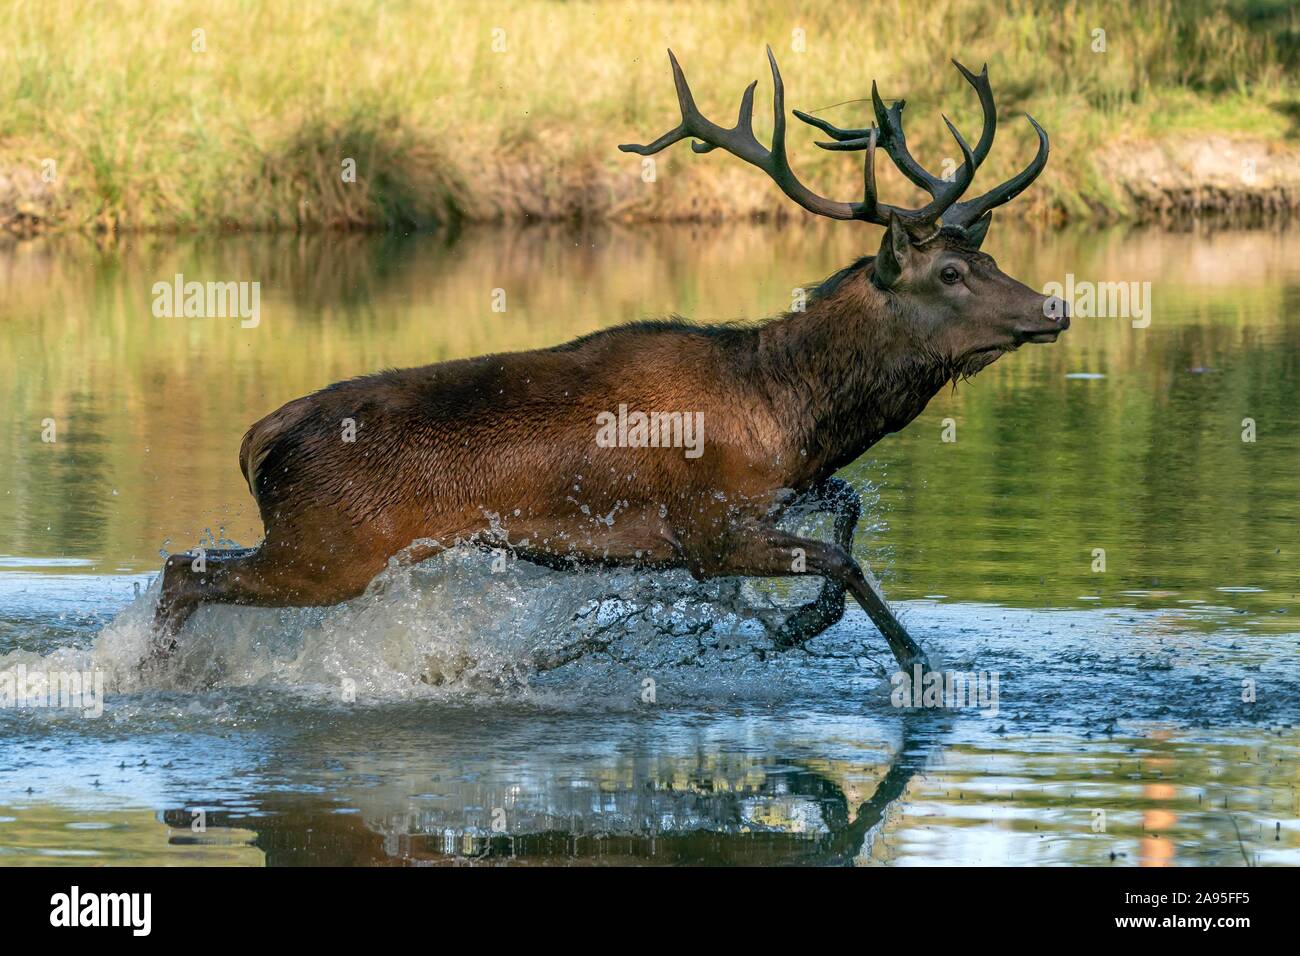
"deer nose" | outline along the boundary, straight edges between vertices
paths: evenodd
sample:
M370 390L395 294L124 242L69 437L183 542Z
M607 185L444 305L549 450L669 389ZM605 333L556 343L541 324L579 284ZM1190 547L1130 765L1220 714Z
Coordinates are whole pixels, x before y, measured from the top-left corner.
M1046 297L1043 306L1043 312L1044 316L1055 321L1060 330L1068 329L1070 325L1069 303L1057 296Z

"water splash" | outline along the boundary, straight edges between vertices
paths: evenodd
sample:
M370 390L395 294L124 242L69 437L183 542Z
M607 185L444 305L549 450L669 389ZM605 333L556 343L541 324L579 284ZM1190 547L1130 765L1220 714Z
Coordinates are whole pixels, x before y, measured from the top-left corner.
M764 623L779 613L772 591L733 579L698 583L683 571L652 575L640 571L554 572L517 560L496 571L490 554L462 545L416 566L389 565L359 598L330 608L282 609L207 605L195 613L181 633L176 651L165 661L152 661L153 617L161 584L156 578L85 646L61 646L45 654L21 649L0 656L0 669L20 664L49 671L100 671L109 694L131 694L146 691L200 691L242 687L278 688L309 696L382 701L452 693L489 692L526 687L539 674L594 657L602 665L644 670L687 664L705 668L770 650Z

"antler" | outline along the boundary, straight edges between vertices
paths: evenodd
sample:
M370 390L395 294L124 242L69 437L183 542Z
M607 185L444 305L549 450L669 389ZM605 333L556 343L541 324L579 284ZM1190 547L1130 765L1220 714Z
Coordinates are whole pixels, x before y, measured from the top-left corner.
M952 123L943 118L962 152L965 162L952 183L936 179L944 188L929 189L933 200L922 208L913 210L878 202L876 191L874 165L877 131L873 127L865 130L842 130L795 110L795 115L834 136L840 142L820 145L841 150L866 149L863 201L850 203L832 200L812 192L792 172L785 151L784 85L771 47L766 48L774 83L772 148L764 148L755 137L752 128L753 98L757 80L749 85L744 92L736 125L728 130L711 122L699 112L683 73L672 51L668 50L682 117L679 125L647 145L621 144L619 150L649 156L683 139L696 138L691 147L695 153L707 153L719 147L766 172L788 197L810 212L836 220L859 220L887 226L891 215L914 227L933 226L969 185L979 162ZM989 132L979 142L986 154L993 133ZM918 174L933 179L919 165L912 162Z
M966 188L960 175L949 181L932 175L914 159L907 147L901 119L905 101L899 100L886 110L873 80L872 101L879 128L879 143L907 178L938 201L942 198L950 201L943 218L944 224L969 227L994 208L1010 201L1034 181L1046 165L1049 149L1048 135L1031 116L1027 117L1039 136L1038 153L1027 167L1011 179L976 198L964 201L956 201ZM977 76L955 59L953 63L978 94L983 114L983 127L980 138L972 152L976 169L984 161L992 145L997 125L996 107L988 77L987 64ZM869 148L868 135L876 129L842 129L823 120L795 110L796 117L832 136L835 142L816 144L828 150L851 151Z

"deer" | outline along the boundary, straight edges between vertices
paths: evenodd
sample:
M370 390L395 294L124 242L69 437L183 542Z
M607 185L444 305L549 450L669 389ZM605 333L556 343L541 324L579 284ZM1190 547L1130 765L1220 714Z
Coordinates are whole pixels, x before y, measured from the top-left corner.
M862 500L837 472L913 421L941 389L969 378L1023 344L1054 342L1069 325L1068 306L1007 276L981 248L996 208L1014 199L1040 175L1048 159L1048 135L1031 116L1038 152L1021 172L977 197L962 199L993 143L998 118L986 65L978 75L952 60L981 103L984 127L973 149L945 116L964 163L948 179L929 172L908 151L902 124L903 99L886 108L873 81L874 125L847 129L794 109L792 115L830 136L821 149L865 152L862 199L842 202L817 195L797 178L786 157L784 85L770 47L774 115L770 148L753 134L754 81L745 89L735 125L725 129L701 115L676 56L668 51L681 117L678 125L647 145L623 144L622 151L648 156L688 138L695 154L721 150L765 172L790 200L816 216L883 226L879 248L821 281L801 308L758 322L695 324L682 319L636 321L540 350L493 354L352 378L289 402L250 426L241 443L240 467L265 527L257 547L167 557L155 617L157 657L173 652L186 619L201 605L325 606L357 598L390 563L416 563L464 542L564 572L593 568L686 569L694 579L811 576L823 579L817 594L771 627L778 648L800 647L841 620L850 593L879 631L900 667L929 666L927 655L894 614L875 577L851 553ZM887 204L877 199L874 158L880 148L930 200L918 209ZM795 505L831 519L831 541L784 530L779 522ZM698 422L695 452L681 447L680 419ZM352 442L340 437L348 420L355 425Z

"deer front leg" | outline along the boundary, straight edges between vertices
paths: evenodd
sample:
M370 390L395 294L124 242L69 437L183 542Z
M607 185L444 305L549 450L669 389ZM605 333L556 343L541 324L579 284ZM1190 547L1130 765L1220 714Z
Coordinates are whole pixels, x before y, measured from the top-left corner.
M880 592L877 584L842 546L795 535L769 525L759 524L736 530L727 540L723 551L711 560L692 568L697 577L740 576L769 577L807 574L823 576L836 581L853 595L885 638L900 666L906 670L918 663L928 668L928 662L924 653L893 614Z
M841 580L828 576L824 580L821 590L814 600L793 610L777 629L774 638L778 645L786 648L798 646L818 636L841 619L845 611L846 587ZM833 476L808 495L814 511L834 514L833 536L836 543L848 554L852 554L853 533L861 512L861 501L857 491L845 480Z

